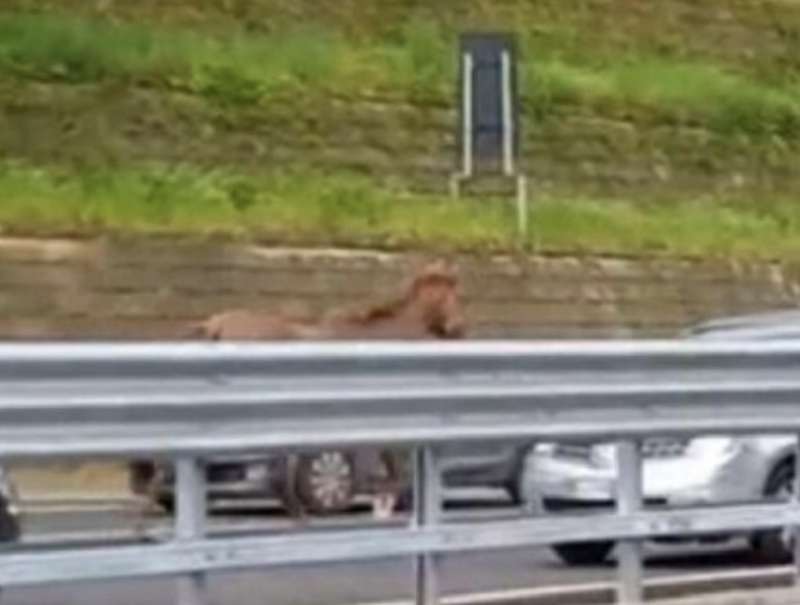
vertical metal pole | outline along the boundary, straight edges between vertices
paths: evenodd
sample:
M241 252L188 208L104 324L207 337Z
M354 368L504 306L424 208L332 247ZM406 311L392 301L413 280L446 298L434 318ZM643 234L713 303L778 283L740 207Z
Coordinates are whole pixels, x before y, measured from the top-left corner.
M473 86L474 65L472 55L466 52L463 57L463 99L462 148L463 176L467 178L472 176L473 170Z
M642 477L641 450L639 441L622 441L617 444L618 473L617 480L617 515L630 515L642 510ZM641 540L620 540L617 546L618 554L618 579L617 602L627 605L639 604L643 602L642 578L643 574Z
M439 524L441 516L441 470L436 452L429 446L416 449L414 453L415 460L414 477L414 512L413 527L418 528L430 527ZM438 605L440 596L439 591L439 561L437 555L429 554L416 556L415 563L415 596L417 605Z
M176 462L176 503L175 536L178 541L192 541L201 539L205 535L206 525L206 492L204 464L193 457L181 457ZM177 579L178 605L205 605L209 602L205 573L190 573Z
M528 197L527 178L523 175L518 175L517 180L517 212L518 232L521 240L524 242L528 234Z
M501 56L501 87L502 109L503 131L502 137L503 159L503 171L505 175L511 177L514 173L513 141L515 124L513 120L512 103L511 70L511 60L508 52L504 51Z

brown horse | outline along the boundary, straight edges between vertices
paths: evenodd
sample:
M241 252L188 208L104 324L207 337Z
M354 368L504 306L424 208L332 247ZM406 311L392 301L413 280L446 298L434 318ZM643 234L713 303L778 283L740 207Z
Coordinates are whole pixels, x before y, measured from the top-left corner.
M434 262L422 268L400 296L382 303L369 305L362 309L335 311L316 320L282 313L248 310L231 310L214 315L194 327L192 334L208 340L243 341L304 340L341 340L461 338L464 334L465 324L460 298L459 281L455 270L444 262ZM394 503L402 487L402 461L397 453L386 450L379 453L379 458L388 473L380 500ZM294 482L298 461L298 456L291 455L286 458L286 475L281 489L286 507L293 516L302 517L305 513Z
M464 319L459 296L458 279L453 270L443 263L436 262L425 266L401 296L390 301L360 309L333 312L317 320L282 313L248 310L244 309L221 312L196 325L190 334L211 340L244 341L299 340L303 339L332 340L459 338L464 334Z

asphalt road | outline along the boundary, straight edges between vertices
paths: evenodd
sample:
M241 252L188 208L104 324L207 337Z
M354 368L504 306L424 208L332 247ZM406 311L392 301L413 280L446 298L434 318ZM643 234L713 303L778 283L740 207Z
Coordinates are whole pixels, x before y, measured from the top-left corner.
M387 560L367 563L285 568L212 575L210 581L213 603L223 605L341 605L409 598L412 584L412 568L410 560ZM613 564L594 567L566 568L546 550L520 550L447 556L443 561L442 589L447 593L466 593L606 581L613 579ZM3 593L3 605L154 605L173 603L173 582L168 579L123 581L96 584L71 584L40 588L9 589ZM142 528L141 516L126 512L107 510L75 512L30 513L25 518L25 533L31 546L49 539L61 540L91 532L101 537L131 535ZM650 550L648 574L657 576L748 568L754 564L748 552L740 546L712 548L660 548ZM287 521L273 514L215 516L213 525L239 528L275 526ZM167 529L168 519L149 517L146 522L147 527Z

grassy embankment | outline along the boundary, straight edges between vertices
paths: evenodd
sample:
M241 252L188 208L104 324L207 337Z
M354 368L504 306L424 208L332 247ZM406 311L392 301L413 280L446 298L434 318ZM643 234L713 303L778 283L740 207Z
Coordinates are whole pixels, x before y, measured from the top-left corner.
M517 245L513 212L508 206L479 199L455 203L443 197L411 195L400 186L387 187L364 175L326 172L312 166L273 166L258 174L228 165L216 167L148 161L76 165L39 164L6 156L0 172L0 223L4 232L32 234L117 232L210 234L288 243L505 249ZM421 103L447 103L453 88L452 38L447 27L419 19L408 20L390 37L353 36L323 25L308 25L266 34L230 25L213 30L56 14L0 13L0 77L3 81L74 86L103 85L142 88L189 95L220 112L270 111L273 99L375 96ZM567 106L600 115L634 114L651 123L690 125L705 129L721 140L790 142L800 138L800 86L791 74L773 70L760 74L701 57L643 48L580 48L573 30L554 27L544 35L524 35L523 98L529 120ZM708 196L652 205L639 200L578 198L552 195L533 204L528 249L755 256L795 256L800 250L800 209L795 200Z

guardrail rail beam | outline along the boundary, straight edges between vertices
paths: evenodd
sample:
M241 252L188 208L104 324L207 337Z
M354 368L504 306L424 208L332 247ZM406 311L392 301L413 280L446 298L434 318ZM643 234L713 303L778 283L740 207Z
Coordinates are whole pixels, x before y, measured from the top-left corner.
M0 557L0 584L3 588L63 582L159 577L176 578L179 605L207 605L206 574L277 565L307 565L393 557L414 564L416 605L437 605L441 602L440 561L446 554L569 543L617 541L618 563L617 599L627 605L642 603L642 545L645 540L675 536L752 535L754 531L794 531L796 579L800 571L800 472L789 502L724 502L669 509L643 507L641 442L649 437L780 434L800 452L800 340L721 342L654 341L397 343L393 342L245 344L175 343L0 344L0 463L92 458L152 458L176 461L174 539L160 544L110 544L89 548L4 549ZM298 531L224 537L208 537L204 462L215 457L359 447L414 448L414 513L409 525ZM549 443L574 440L591 443L617 443L617 509L593 515L550 515L461 521L442 517L442 446L524 440Z

